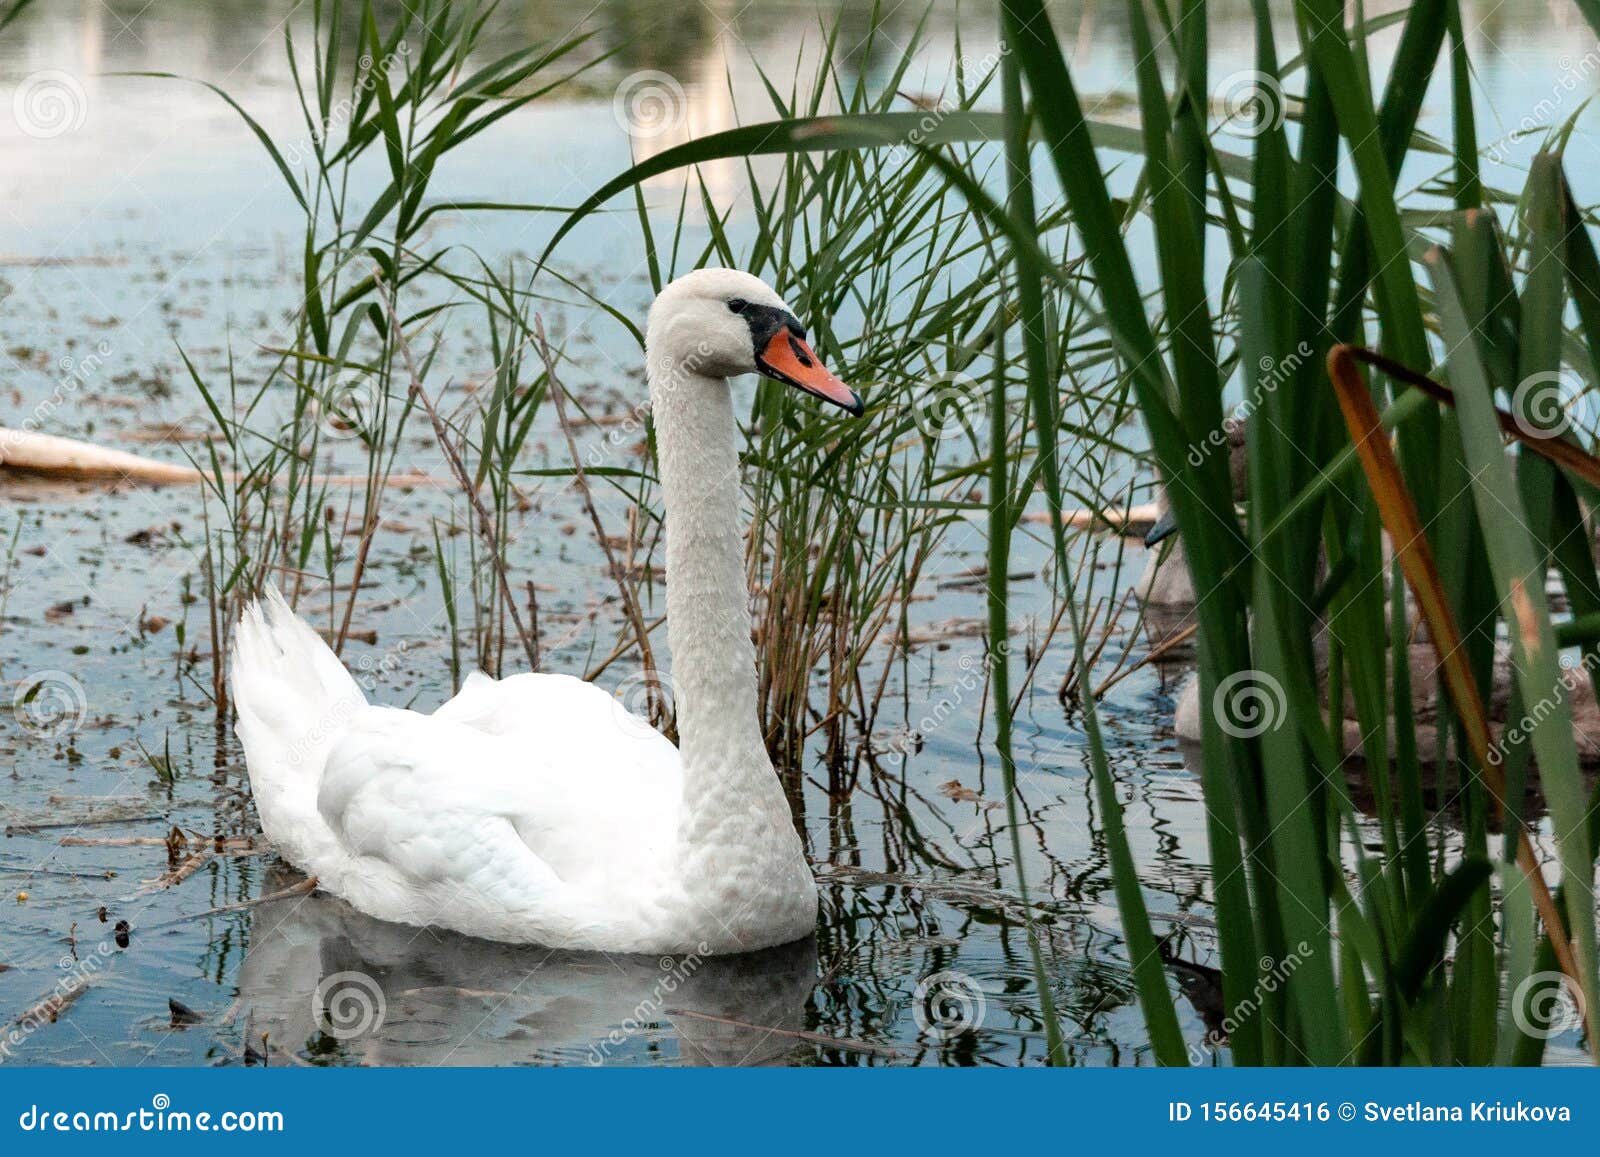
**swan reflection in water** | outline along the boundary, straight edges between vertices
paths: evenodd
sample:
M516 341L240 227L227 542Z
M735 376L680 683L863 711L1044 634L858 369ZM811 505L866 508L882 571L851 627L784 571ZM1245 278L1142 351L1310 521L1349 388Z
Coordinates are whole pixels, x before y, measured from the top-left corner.
M813 939L745 955L652 957L603 955L494 943L439 930L391 924L365 916L337 898L318 893L272 901L255 909L248 950L239 971L236 1017L257 1053L266 1034L270 1063L279 1064L284 1052L315 1063L403 1066L554 1064L760 1065L807 1062L816 1052L803 1038L808 1000L817 981L817 950Z

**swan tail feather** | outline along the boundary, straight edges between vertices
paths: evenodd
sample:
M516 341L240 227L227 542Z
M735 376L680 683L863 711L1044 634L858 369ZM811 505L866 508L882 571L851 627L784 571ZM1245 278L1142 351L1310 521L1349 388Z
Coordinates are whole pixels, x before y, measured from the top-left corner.
M275 586L269 586L263 599L248 604L236 628L230 667L230 680L237 717L236 732L242 744L256 804L266 834L293 863L305 870L338 845L317 808L317 796L328 754L367 702L358 684L320 636L294 613Z

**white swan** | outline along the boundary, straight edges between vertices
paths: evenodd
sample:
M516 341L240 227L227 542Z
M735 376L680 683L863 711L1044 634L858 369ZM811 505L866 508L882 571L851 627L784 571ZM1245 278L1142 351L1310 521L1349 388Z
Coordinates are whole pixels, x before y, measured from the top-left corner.
M432 715L369 704L339 660L274 591L247 610L238 628L231 670L240 737L261 822L282 855L369 916L400 923L439 926L491 940L618 952L736 952L788 943L813 932L816 888L758 723L755 657L750 633L735 419L727 376L758 371L860 414L861 398L820 365L792 311L759 278L731 270L707 269L669 284L650 309L646 353L666 521L667 605L678 749L598 687L562 674L520 674L498 681L478 673Z

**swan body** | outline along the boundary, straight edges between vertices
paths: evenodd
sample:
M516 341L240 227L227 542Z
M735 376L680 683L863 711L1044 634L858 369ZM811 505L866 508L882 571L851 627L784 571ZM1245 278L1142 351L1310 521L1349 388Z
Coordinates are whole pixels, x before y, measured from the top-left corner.
M1187 615L1198 601L1181 541L1173 541L1163 550L1153 546L1149 550L1145 564L1135 585L1134 594L1140 605L1158 612L1177 612Z
M566 675L521 674L498 680L474 673L455 696L429 715L371 704L340 661L274 590L247 609L237 629L231 672L241 741L263 829L284 856L352 906L384 921L445 928L490 940L612 952L717 953L755 950L801 939L814 931L817 892L786 797L773 770L758 723L755 654L750 637L735 421L727 376L756 370L859 413L860 398L820 366L791 310L757 278L730 270L701 270L668 285L650 311L646 350L666 515L668 632L680 746L673 745L604 690Z

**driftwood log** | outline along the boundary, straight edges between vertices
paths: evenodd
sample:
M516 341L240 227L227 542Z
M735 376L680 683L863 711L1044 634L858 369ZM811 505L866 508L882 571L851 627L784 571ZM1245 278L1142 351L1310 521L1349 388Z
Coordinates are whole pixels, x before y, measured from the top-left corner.
M164 485L200 482L205 475L191 466L168 463L82 441L15 428L0 427L0 470L53 479L110 482L134 482L149 485Z
M211 475L188 465L168 463L83 441L21 429L0 426L0 481L9 476L67 483L78 482L109 484L129 483L148 485L194 484L205 481ZM418 471L391 472L384 481L387 486L403 490L424 485L447 487L449 482ZM315 476L314 481L331 485L365 486L371 483L366 474Z
M1141 536L1150 530L1160 518L1162 511L1156 503L1143 503L1125 507L1108 508L1101 510L1085 509L1063 510L1060 517L1064 525L1080 529L1110 530L1128 536ZM1030 512L1022 516L1022 521L1029 523L1049 523L1049 512Z

